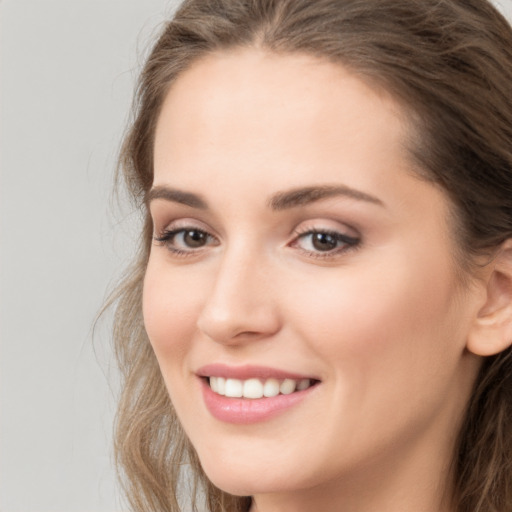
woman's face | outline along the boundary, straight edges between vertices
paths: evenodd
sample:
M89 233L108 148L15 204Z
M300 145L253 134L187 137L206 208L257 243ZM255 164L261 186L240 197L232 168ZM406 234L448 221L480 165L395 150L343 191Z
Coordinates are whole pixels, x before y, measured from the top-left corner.
M382 482L408 477L418 485L444 477L457 428L480 362L465 350L466 338L477 309L473 294L459 283L447 197L439 188L417 177L407 150L407 127L400 106L384 92L371 88L341 66L304 56L279 56L248 49L210 55L183 73L173 85L165 101L156 129L154 187L149 196L155 234L144 285L144 315L146 327L174 407L207 475L219 488L241 495L294 493L301 497L320 489L323 497L334 489L355 489L366 479L377 489Z

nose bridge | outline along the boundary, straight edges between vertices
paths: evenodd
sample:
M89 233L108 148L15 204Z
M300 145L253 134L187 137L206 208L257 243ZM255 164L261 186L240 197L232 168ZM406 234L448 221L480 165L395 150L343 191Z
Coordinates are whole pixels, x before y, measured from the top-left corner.
M207 297L198 322L199 329L212 339L222 343L235 343L245 339L269 336L279 328L278 315L272 291L271 272L271 267L261 251L256 248L249 242L240 241L235 245L226 249L220 258L211 290Z

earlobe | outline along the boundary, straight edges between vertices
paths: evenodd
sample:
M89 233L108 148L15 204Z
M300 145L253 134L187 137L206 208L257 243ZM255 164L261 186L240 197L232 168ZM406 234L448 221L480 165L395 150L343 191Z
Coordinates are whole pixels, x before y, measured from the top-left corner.
M482 285L486 287L484 304L480 308L468 336L467 347L470 352L480 356L490 356L501 352L512 345L512 239L508 239L502 246L488 266L485 281Z

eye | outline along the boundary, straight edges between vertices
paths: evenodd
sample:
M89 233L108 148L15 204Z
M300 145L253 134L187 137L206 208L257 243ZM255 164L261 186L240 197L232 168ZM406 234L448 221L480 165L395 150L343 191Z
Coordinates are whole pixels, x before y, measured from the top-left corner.
M299 248L308 253L317 257L326 256L330 256L354 248L359 245L361 239L346 234L330 230L319 230L315 229L300 233L291 245Z
M156 242L158 242L166 246L167 249L176 254L191 253L195 252L197 250L210 245L217 245L217 241L215 237L203 230L193 227L186 227L184 228L179 228L166 230L159 236L154 238Z
M208 240L208 236L205 232L197 230L185 230L177 233L174 237L176 239L181 243L189 248L198 248L203 246L207 244Z

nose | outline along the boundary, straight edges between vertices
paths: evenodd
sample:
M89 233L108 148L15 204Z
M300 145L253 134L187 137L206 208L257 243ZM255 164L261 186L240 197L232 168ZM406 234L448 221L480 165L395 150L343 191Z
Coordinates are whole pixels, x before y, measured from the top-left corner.
M280 319L269 266L264 264L261 258L254 257L248 258L241 254L228 255L219 263L211 290L204 304L197 323L199 330L212 340L227 345L235 345L270 337L280 330Z

